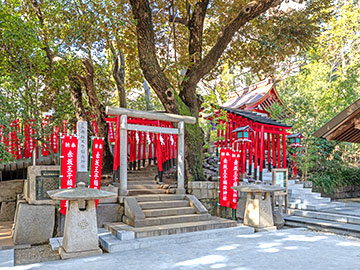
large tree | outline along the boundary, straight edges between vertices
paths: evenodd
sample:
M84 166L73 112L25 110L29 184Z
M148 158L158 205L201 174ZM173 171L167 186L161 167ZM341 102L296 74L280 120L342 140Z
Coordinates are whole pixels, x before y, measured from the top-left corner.
M284 1L274 0L242 1L212 1L208 0L190 1L168 1L130 0L136 26L137 44L141 68L146 79L158 96L166 110L171 113L186 115L192 115L198 118L203 99L197 90L197 85L199 81L209 75L222 61L229 61L245 68L251 68L260 74L271 74L279 63L285 60L289 56L299 52L308 46L317 34L324 9L328 6L330 1L321 1L317 0L302 2L298 6L280 5ZM201 165L202 153L203 135L198 123L194 126L186 125L186 166L187 172L193 179L198 180L202 178L202 169Z

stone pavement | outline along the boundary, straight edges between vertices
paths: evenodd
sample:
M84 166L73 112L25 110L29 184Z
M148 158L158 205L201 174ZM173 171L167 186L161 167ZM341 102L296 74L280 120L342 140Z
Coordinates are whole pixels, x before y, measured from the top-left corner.
M341 206L333 206L329 205L328 207L325 207L320 210L321 212L325 212L339 214L354 216L360 216L360 203L358 202L346 202L345 205Z
M180 244L169 244L143 249L119 252L92 257L42 263L14 267L11 269L57 269L62 270L85 269L123 269L127 270L174 269L182 270L191 269L231 269L244 270L267 269L289 269L293 270L314 269L343 269L360 269L360 240L329 234L313 232L302 229L285 229L280 231L270 232L264 232L253 234L232 236Z

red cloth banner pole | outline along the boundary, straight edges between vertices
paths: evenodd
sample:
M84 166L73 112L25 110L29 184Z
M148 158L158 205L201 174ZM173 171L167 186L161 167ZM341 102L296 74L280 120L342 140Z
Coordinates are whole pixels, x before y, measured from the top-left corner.
M90 166L89 175L89 182L88 184L89 188L96 189L100 190L101 182L102 163L103 159L103 149L104 139L100 138L94 138L92 139L91 148ZM100 200L95 200L96 207L97 207L98 201Z
M76 136L63 135L61 138L60 164L60 189L75 188L76 181L77 163L77 155L78 141ZM62 200L60 203L60 208L59 212L66 216L66 212L68 205L68 201Z

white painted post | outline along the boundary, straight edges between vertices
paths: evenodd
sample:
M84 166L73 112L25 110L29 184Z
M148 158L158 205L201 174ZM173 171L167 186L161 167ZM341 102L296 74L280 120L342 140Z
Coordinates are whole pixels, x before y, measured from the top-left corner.
M177 194L185 194L184 181L184 123L185 122L181 121L178 124L179 133L178 134L178 159L177 178L178 178L177 183Z
M120 184L119 195L122 196L127 196L128 191L127 190L127 115L121 115L120 122Z

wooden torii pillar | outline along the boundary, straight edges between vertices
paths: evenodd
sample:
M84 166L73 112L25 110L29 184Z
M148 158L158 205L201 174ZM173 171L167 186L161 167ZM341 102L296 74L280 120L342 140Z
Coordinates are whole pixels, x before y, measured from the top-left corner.
M122 197L127 196L128 192L127 185L127 162L128 164L127 156L127 131L134 131L169 134L176 134L178 138L178 144L177 142L178 149L177 168L178 166L177 175L177 194L185 194L184 179L184 132L185 130L184 123L189 124L196 124L196 118L189 116L185 116L166 113L161 113L144 111L106 106L106 114L111 115L120 115L120 183L119 196ZM134 124L128 124L127 119L128 117L141 118L145 118L151 120L158 120L178 123L178 128L170 128L149 126Z

